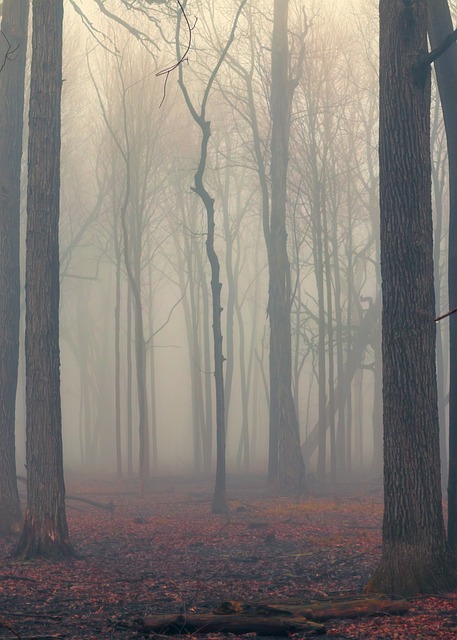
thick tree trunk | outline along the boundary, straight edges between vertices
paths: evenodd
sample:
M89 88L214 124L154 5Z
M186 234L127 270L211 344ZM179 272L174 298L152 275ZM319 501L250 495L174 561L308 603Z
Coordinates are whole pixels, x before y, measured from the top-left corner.
M419 62L427 47L427 0L408 3L398 0L382 0L380 4L380 158L381 262L383 306L382 319L384 449L384 511L382 559L368 586L369 590L399 595L447 591L456 584L456 571L446 543L441 498L435 347L436 331L434 323L435 304L433 274L433 234L431 202L430 123L430 66Z
M9 46L14 54L6 59L0 74L0 325L1 329L0 336L0 534L19 533L22 517L16 481L15 422L15 410L19 354L20 260L20 184L23 130L24 88L29 0L5 0L3 4L1 28L4 35L2 53Z
M449 180L448 287L449 309L457 308L457 121L455 115L455 106L457 102L457 45L455 44L434 62L443 113L446 133L449 169ZM450 351L449 366L449 466L448 493L448 536L449 544L454 553L457 553L457 314L449 316L449 347ZM428 31L432 50L440 45L453 30L452 21L447 0L434 0L428 3Z
M289 147L291 85L289 78L288 19L288 0L274 0L274 22L272 42L272 77L271 96L272 118L271 163L271 204L269 256L269 293L268 310L270 322L270 465L276 465L277 456L277 479L280 491L288 493L302 490L304 485L304 463L300 448L299 427L292 393L290 265L287 250L286 211L287 191L287 174ZM270 479L275 478L270 468Z
M40 556L55 558L73 555L66 522L61 421L59 332L59 249L60 115L62 76L62 38L63 0L33 0L33 25L31 83L29 122L29 140L27 210L26 299L26 329L25 348L26 356L27 452L27 507L23 532L14 553L21 558Z

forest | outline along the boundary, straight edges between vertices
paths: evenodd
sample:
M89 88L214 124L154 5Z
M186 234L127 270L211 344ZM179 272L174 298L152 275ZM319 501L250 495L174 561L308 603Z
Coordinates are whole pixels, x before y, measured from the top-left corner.
M455 638L457 627L457 223L457 55L456 2L449 0L2 0L0 12L0 638L130 638L187 635L210 638L283 636L367 639Z

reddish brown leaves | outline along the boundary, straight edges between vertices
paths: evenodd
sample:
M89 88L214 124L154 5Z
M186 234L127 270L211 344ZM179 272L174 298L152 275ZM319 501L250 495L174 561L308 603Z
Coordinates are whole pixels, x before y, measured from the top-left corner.
M254 601L281 601L292 598L306 600L361 592L379 558L382 498L349 497L297 500L269 497L264 486L229 489L230 515L211 515L212 486L184 482L158 481L144 499L135 496L135 488L105 483L92 487L67 481L69 493L106 504L112 501L115 506L113 513L79 501L67 503L71 539L80 557L75 560L53 564L45 562L20 563L8 558L13 546L13 539L0 538L3 567L0 584L0 615L21 636L66 636L75 640L97 638L125 639L138 637L138 619L150 614L208 613L223 600ZM448 598L427 598L414 601L411 612L401 617L387 614L369 619L326 621L327 637L375 639L453 638L457 636L457 594Z

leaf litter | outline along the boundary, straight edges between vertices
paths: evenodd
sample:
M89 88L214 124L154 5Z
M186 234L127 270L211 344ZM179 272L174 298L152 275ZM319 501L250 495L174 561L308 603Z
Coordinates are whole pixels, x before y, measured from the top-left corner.
M248 602L322 599L360 594L379 560L381 545L382 498L380 490L367 496L355 489L334 495L296 499L272 496L261 482L255 481L229 488L229 513L223 516L211 514L212 487L209 483L176 479L155 480L144 497L137 496L133 483L99 480L95 482L67 480L68 492L99 502L113 501L113 513L79 502L77 506L67 501L67 513L71 538L78 554L74 560L56 563L40 560L24 563L10 558L15 541L11 538L0 538L2 565L0 577L0 638L91 640L97 638L128 639L142 637L140 619L151 613L209 613L222 602L229 600ZM371 640L455 639L457 635L457 592L446 596L415 598L407 615L384 615L356 619L327 621L325 638ZM235 638L235 635L211 634L208 639Z

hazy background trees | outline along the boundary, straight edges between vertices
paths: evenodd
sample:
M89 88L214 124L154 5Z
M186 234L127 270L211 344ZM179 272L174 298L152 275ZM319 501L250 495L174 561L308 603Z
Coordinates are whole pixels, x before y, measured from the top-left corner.
M205 249L205 212L191 189L200 154L199 133L176 86L177 73L156 77L156 72L176 62L174 36L178 7L173 3L137 3L135 12L118 3L103 3L118 19L103 14L98 3L67 2L64 23L61 216L61 321L62 401L65 463L69 469L114 471L120 476L154 473L209 472L215 459L215 410L209 269ZM290 107L289 155L285 218L290 265L291 386L307 473L316 474L321 482L343 480L356 471L381 475L382 449L380 394L380 332L377 134L377 36L376 3L290 2L288 75L297 82ZM227 469L266 474L269 439L268 258L263 236L270 209L272 137L271 66L272 11L269 3L246 3L233 42L208 99L212 133L206 168L207 189L215 198L215 245L221 265L227 446ZM183 68L189 89L198 100L203 96L208 76L222 52L234 10L215 0L194 0L186 6L192 40ZM22 406L19 402L18 451L23 459ZM441 194L447 196L447 176L441 172ZM188 33L183 29L181 49L185 49ZM85 10L84 21L74 7Z

